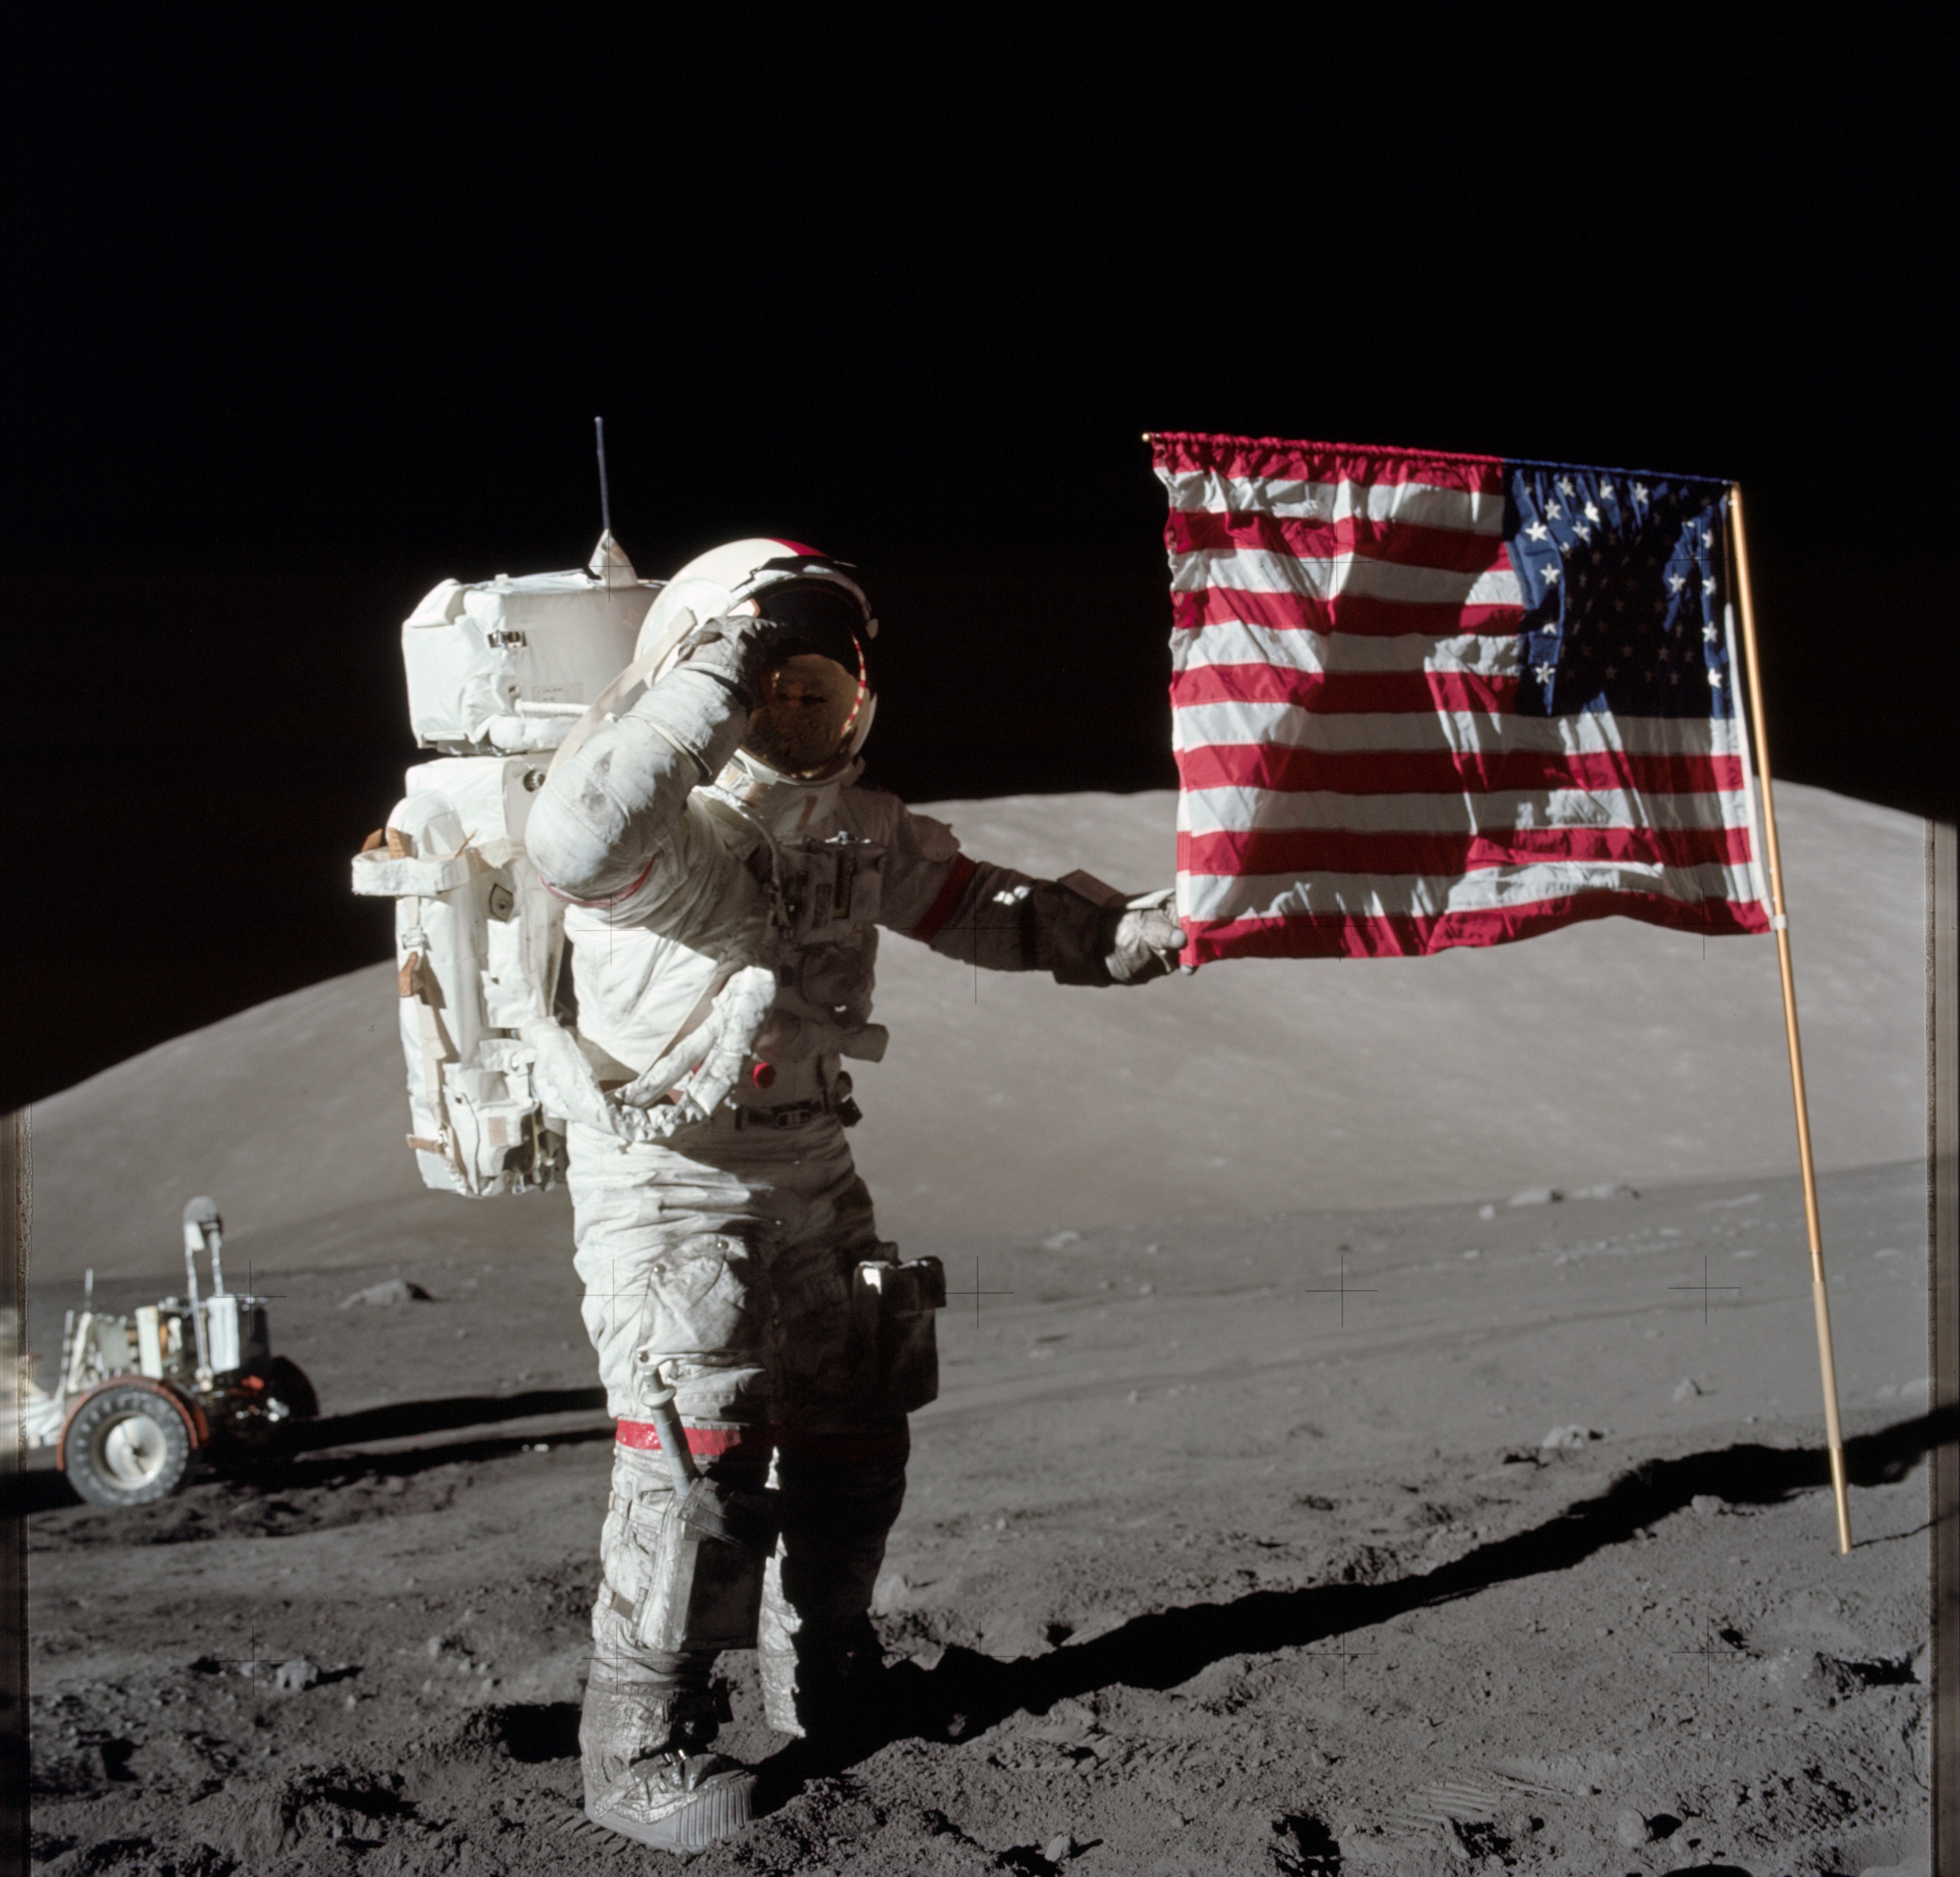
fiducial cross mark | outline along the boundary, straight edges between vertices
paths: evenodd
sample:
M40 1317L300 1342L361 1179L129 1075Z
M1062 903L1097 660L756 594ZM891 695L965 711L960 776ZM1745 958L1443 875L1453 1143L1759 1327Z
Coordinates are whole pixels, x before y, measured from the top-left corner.
M1345 1296L1349 1294L1374 1294L1379 1287L1350 1287L1346 1284L1344 1265L1346 1247L1341 1249L1338 1284L1335 1287L1303 1287L1303 1291L1309 1294L1336 1294L1341 1298L1339 1324L1344 1328L1344 1309Z
M1709 1321L1708 1296L1712 1290L1731 1290L1739 1292L1743 1287L1739 1285L1711 1286L1707 1281L1709 1258L1704 1255L1704 1276L1703 1283L1699 1285L1675 1284L1669 1286L1669 1289L1700 1291L1704 1296L1704 1324Z
M947 1293L949 1297L957 1296L971 1296L974 1300L975 1325L978 1328L980 1299L985 1296L1002 1296L1014 1294L1010 1290L984 1290L981 1288L978 1268L979 1258L977 1254L975 1258L975 1285L970 1290L949 1289Z

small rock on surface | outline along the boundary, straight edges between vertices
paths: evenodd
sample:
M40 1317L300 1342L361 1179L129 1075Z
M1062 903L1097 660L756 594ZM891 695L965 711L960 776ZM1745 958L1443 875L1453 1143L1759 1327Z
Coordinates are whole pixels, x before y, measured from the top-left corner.
M1573 1199L1602 1201L1639 1198L1640 1195L1637 1189L1622 1182L1613 1182L1593 1185L1575 1191L1570 1196Z
M1548 1187L1526 1188L1513 1195L1507 1203L1512 1207L1534 1206L1561 1201L1564 1196L1560 1190Z
M1064 1697L1055 1702L1029 1730L1035 1737L1050 1740L1077 1741L1096 1731L1096 1720L1093 1709L1075 1697Z
M1601 1433L1577 1424L1553 1427L1540 1443L1542 1449L1575 1449L1583 1448L1589 1441L1604 1438Z
M1622 1846L1631 1848L1644 1845L1650 1841L1650 1834L1647 1821L1641 1813L1631 1807L1620 1810L1616 1821L1615 1834L1618 1840Z
M339 1307L343 1310L359 1304L388 1306L409 1302L434 1300L425 1288L412 1281L394 1277L354 1293L342 1300Z
M1704 1392L1691 1378L1682 1378L1676 1385L1672 1392L1672 1399L1677 1403L1685 1401L1700 1395Z
M1043 1846L1042 1856L1051 1863L1061 1863L1074 1855L1076 1849L1075 1841L1069 1834L1063 1833L1052 1838Z
M1042 1249L1058 1252L1080 1242L1083 1236L1080 1232L1072 1230L1063 1230L1040 1241Z
M291 1659L279 1665L275 1675L275 1685L282 1691L297 1691L311 1688L320 1680L321 1670L304 1656Z
M1723 1512L1726 1503L1717 1495L1703 1494L1694 1495L1691 1502L1691 1510L1698 1516L1709 1516Z

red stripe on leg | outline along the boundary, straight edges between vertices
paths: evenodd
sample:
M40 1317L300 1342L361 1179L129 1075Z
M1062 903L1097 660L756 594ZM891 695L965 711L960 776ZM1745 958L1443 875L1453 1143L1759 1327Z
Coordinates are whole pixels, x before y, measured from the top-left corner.
M773 1446L770 1430L765 1428L709 1429L684 1427L690 1454L707 1459L727 1456L766 1458ZM618 1444L644 1451L660 1451L662 1445L655 1425L621 1420L616 1424Z
M773 1424L765 1427L733 1429L685 1427L690 1454L700 1458L767 1458L775 1448L811 1459L845 1462L868 1462L905 1459L910 1450L909 1432L905 1427L865 1432L786 1431ZM662 1445L655 1425L622 1420L616 1424L618 1444L644 1451L660 1452Z

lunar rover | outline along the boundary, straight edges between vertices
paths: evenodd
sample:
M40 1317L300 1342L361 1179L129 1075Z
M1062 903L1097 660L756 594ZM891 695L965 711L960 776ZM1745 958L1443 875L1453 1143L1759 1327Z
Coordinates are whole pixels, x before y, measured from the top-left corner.
M27 1382L24 1430L29 1446L54 1446L59 1466L84 1500L118 1509L158 1500L178 1489L199 1454L219 1466L243 1467L284 1458L294 1447L297 1421L318 1414L317 1396L306 1376L291 1360L270 1354L264 1298L225 1290L221 1264L221 1220L211 1198L191 1200L183 1213L187 1300L171 1296L121 1317L94 1310L91 1271L81 1314L68 1315L56 1385L51 1392ZM211 1292L200 1296L199 1253L209 1257Z

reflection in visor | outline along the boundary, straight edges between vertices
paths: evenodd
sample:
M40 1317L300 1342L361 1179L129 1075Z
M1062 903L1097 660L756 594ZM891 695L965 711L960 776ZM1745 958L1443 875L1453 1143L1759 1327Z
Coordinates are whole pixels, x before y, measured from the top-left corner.
M823 768L836 756L854 724L867 692L864 682L838 661L819 654L804 652L790 656L770 669L763 679L764 701L753 714L743 747L771 767L790 775L808 775Z

